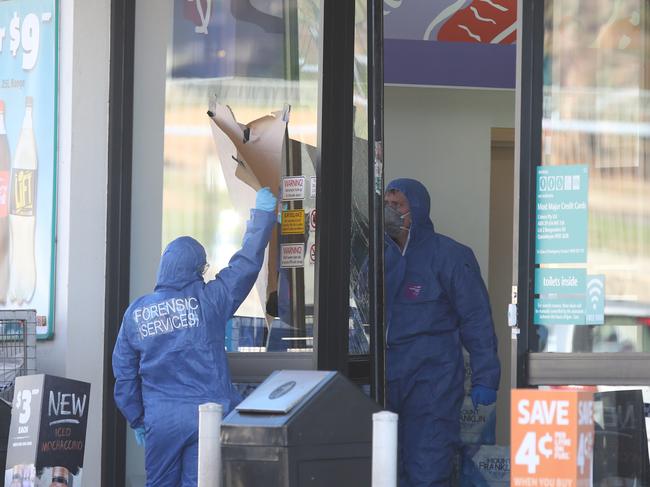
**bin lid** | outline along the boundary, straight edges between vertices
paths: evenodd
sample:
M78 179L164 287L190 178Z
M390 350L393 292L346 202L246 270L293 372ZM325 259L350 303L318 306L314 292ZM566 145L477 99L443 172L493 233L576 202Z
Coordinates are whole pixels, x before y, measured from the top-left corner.
M325 371L308 371L282 370L275 372L250 395L235 408L240 413L286 414L308 394L322 382L332 377L336 373Z

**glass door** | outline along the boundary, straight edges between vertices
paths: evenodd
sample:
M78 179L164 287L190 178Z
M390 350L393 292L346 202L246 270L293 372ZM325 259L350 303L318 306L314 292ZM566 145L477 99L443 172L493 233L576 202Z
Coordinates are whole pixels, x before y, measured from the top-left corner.
M650 72L650 3L646 0L538 0L521 2L522 41L519 50L519 149L518 330L516 353L518 387L584 390L595 393L593 466L593 485L647 485L650 480L647 432L650 425L643 408L650 400L650 238L650 130L649 78Z
M521 331L518 349L519 385L564 384L617 385L650 383L650 187L649 74L650 37L649 4L646 0L541 0L525 3L522 13L523 35L520 65L521 85L520 163L519 320Z

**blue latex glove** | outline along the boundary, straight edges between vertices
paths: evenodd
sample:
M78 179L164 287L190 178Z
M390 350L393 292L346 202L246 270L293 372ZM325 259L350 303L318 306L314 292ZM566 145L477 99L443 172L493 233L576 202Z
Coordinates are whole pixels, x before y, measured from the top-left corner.
M264 211L269 211L267 212L275 211L277 203L277 201L275 197L268 187L264 187L257 192L255 208Z
M496 390L480 385L476 385L472 387L471 393L471 397L473 404L474 408L477 409L479 405L483 405L487 406L491 405L495 403L497 398L497 394Z
M145 431L144 427L139 427L134 429L134 433L136 441L139 446L144 447L145 445Z

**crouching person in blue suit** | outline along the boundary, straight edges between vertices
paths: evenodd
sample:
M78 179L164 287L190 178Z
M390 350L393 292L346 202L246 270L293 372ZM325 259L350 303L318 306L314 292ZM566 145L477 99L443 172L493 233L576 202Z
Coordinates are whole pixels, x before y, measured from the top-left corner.
M257 192L256 208L252 210L241 249L231 259L228 266L209 282L204 282L203 275L207 267L205 249L192 237L180 237L169 243L162 256L154 292L134 300L125 313L113 354L113 369L116 380L114 395L116 404L134 430L138 443L145 446L145 464L148 487L195 487L197 483L198 441L198 405L207 402L220 402L226 415L241 399L233 388L225 351L225 325L251 290L263 263L265 250L276 222L276 199L267 187Z
M449 486L454 456L460 444L460 412L464 395L464 366L462 346L469 350L472 373L472 398L474 406L494 404L500 377L500 366L497 354L497 344L487 292L474 254L469 248L436 232L430 219L430 199L426 187L413 179L397 179L387 186L385 198L385 296L387 313L386 366L388 408L399 414L399 487Z

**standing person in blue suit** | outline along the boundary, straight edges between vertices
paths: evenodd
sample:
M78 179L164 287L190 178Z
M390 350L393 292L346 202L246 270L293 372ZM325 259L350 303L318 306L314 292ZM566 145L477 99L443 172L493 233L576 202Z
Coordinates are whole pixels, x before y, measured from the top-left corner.
M385 198L385 291L387 328L386 349L387 406L399 415L399 487L449 486L455 453L460 445L460 412L464 394L464 366L462 346L469 350L472 373L472 398L475 407L495 403L500 377L500 366L497 354L497 344L488 296L477 261L471 249L435 231L429 216L431 200L426 189L420 182L410 179L397 179L387 186Z
M264 252L276 221L276 199L267 187L257 192L256 207L251 212L242 247L231 259L228 266L209 282L204 282L203 275L207 269L206 253L203 247L191 237L180 237L171 242L163 253L157 275L157 284L153 292L135 300L126 311L113 353L113 369L116 380L114 394L115 402L135 433L138 443L145 446L145 464L148 487L197 486L198 438L198 405L208 402L220 402L226 415L241 399L233 387L225 352L225 325L253 287L264 260Z

